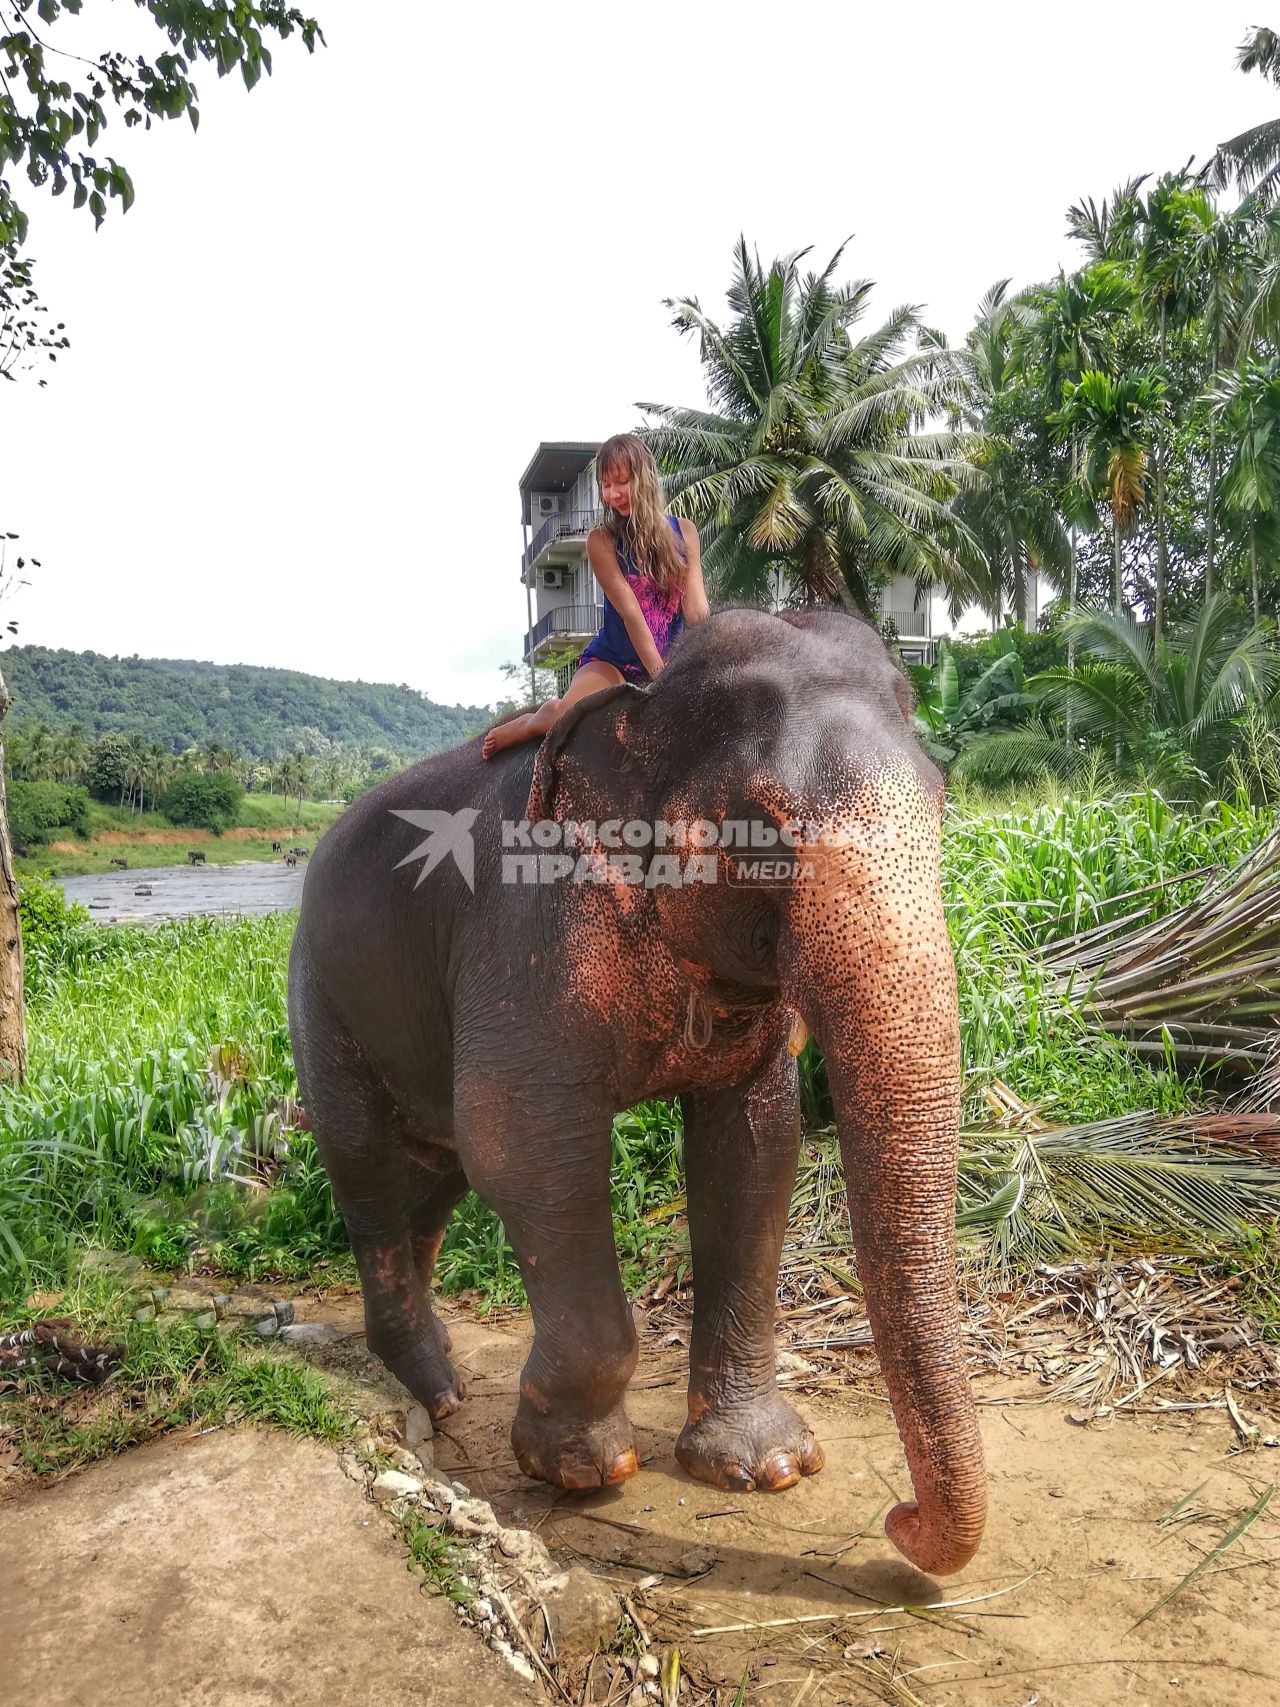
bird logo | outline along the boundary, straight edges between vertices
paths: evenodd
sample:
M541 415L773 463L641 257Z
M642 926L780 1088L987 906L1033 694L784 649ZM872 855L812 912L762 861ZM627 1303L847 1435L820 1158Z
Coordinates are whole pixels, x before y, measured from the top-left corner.
M468 886L474 894L474 843L471 831L480 810L476 808L464 808L454 812L437 809L392 809L394 815L427 832L427 837L397 863L394 869L399 869L419 859L424 861L414 886L415 890L450 853Z

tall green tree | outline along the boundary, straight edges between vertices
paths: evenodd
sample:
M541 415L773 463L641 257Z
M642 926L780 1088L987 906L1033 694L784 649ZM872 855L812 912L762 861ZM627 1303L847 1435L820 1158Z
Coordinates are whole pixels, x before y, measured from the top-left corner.
M987 291L963 349L952 353L956 376L951 407L955 418L974 435L972 459L982 478L969 484L956 496L955 509L981 547L986 567L980 578L993 629L998 629L1005 609L1010 607L1019 626L1027 623L1029 582L1037 572L1047 575L1059 589L1069 568L1070 548L1050 490L1040 478L1026 444L1026 386L1024 366L1029 310L1025 299L1009 298L1007 279Z
M1066 383L1057 422L1059 433L1068 440L1078 434L1083 453L1084 481L1095 497L1106 502L1111 510L1114 560L1114 602L1117 615L1125 614L1121 539L1132 528L1144 498L1149 447L1155 433L1164 393L1164 379L1152 372L1125 373L1117 378L1101 371L1088 370L1078 384Z
M1223 495L1229 511L1242 522L1248 539L1253 619L1256 625L1260 619L1259 580L1259 541L1274 545L1280 512L1280 356L1270 356L1265 362L1251 361L1220 380L1215 395L1215 415L1222 419L1231 457L1223 480Z
M736 246L726 328L713 322L694 297L668 301L678 331L697 337L709 401L706 410L641 403L650 421L643 433L664 471L671 504L696 522L704 538L703 561L712 589L721 596L764 598L776 570L783 569L806 602L836 601L869 612L878 586L898 573L963 599L974 596L983 556L971 533L951 509L950 500L972 474L963 436L928 425L945 409L947 380L927 348L911 348L920 326L914 308L898 308L882 326L856 338L872 286L867 282L835 283L843 245L820 273L800 274L805 250L764 266L743 237Z

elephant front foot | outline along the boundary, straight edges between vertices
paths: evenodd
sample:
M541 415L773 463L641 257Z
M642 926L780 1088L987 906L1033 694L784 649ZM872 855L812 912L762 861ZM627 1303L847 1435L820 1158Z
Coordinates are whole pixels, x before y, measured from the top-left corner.
M690 1419L678 1438L675 1451L679 1464L695 1479L732 1492L781 1491L796 1485L802 1477L815 1474L824 1467L825 1455L809 1426L776 1392L767 1397L738 1406L715 1407L695 1394L690 1397Z
M519 1468L527 1476L567 1490L584 1491L617 1484L636 1474L639 1467L630 1423L621 1402L600 1419L588 1421L553 1412L543 1415L522 1395L512 1430L512 1442Z
M442 1348L439 1335L433 1332L407 1347L387 1348L370 1338L367 1343L388 1369L427 1410L432 1422L439 1422L454 1414L460 1407L465 1397L465 1385L445 1353L449 1341L445 1334L446 1347Z

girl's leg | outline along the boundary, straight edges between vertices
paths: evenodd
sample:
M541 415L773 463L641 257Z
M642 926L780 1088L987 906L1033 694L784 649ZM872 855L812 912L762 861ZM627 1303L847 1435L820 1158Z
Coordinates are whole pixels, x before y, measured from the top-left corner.
M534 711L511 718L487 731L482 746L482 756L487 759L509 746L533 739L541 740L562 713L574 702L605 687L621 683L624 679L620 671L602 660L593 658L577 669L564 696L546 701Z

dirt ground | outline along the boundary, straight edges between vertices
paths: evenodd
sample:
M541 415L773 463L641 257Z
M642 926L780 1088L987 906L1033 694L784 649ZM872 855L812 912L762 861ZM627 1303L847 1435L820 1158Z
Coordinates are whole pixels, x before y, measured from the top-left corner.
M901 1560L881 1533L886 1506L910 1493L905 1463L886 1400L867 1383L841 1395L789 1395L815 1426L828 1454L825 1471L782 1495L724 1496L685 1477L672 1453L684 1412L687 1353L668 1331L642 1333L642 1360L627 1399L643 1469L621 1488L586 1498L560 1495L521 1476L507 1440L530 1330L524 1317L489 1321L446 1311L469 1397L436 1440L436 1463L491 1501L503 1521L536 1528L556 1557L588 1565L628 1594L654 1638L677 1644L690 1674L733 1691L747 1671L749 1702L987 1704L996 1707L1280 1706L1280 1498L1197 1580L1135 1630L1134 1625L1219 1543L1280 1474L1280 1451L1239 1452L1226 1409L1121 1412L1107 1422L1076 1425L1070 1406L1006 1379L976 1381L990 1477L990 1521L980 1554L962 1575L934 1583ZM329 1300L314 1312L359 1330L359 1300ZM1250 1404L1266 1435L1277 1421ZM969 1601L925 1614L921 1604ZM340 1343L324 1354L341 1366ZM1185 1499L1172 1521L1158 1521Z
M37 1707L393 1707L481 1707L537 1699L454 1615L447 1601L424 1596L385 1520L339 1468L335 1452L318 1444L246 1429L163 1439L0 1507L0 1701Z
M1216 1560L1208 1556L1280 1478L1280 1451L1241 1450L1225 1407L1157 1410L1155 1399L1080 1425L1081 1410L1006 1376L976 1379L989 1467L991 1515L981 1553L961 1576L931 1583L894 1554L880 1529L887 1504L909 1492L900 1443L869 1357L851 1357L843 1384L793 1368L785 1380L828 1451L824 1473L779 1496L725 1496L687 1479L672 1456L683 1414L687 1336L666 1317L642 1330L642 1360L628 1398L643 1469L621 1488L585 1498L560 1494L520 1476L507 1439L530 1328L524 1316L480 1318L446 1307L469 1398L436 1439L436 1464L492 1502L503 1521L536 1529L560 1561L586 1564L625 1596L655 1645L677 1644L686 1676L729 1703L746 1675L745 1701L791 1707L870 1702L1007 1707L1280 1706L1280 1496ZM19 1667L13 1698L58 1707L97 1707L108 1700L238 1703L519 1701L521 1688L441 1602L422 1597L388 1528L322 1449L274 1435L219 1434L147 1448L0 1507L0 1654ZM369 1380L359 1296L345 1291L296 1299L298 1320L331 1320L352 1336L307 1352L335 1376ZM1279 1430L1255 1394L1244 1406L1264 1437ZM1198 1564L1203 1574L1139 1623Z
M215 840L214 832L201 829L174 828L139 830L101 830L92 838L95 845L145 844L166 845L190 844L199 846ZM299 834L315 834L315 832L300 832L295 828L273 828L250 826L225 829L216 839L223 842L268 839L295 840ZM51 850L72 853L83 851L86 843L75 840L62 840L49 843Z

